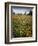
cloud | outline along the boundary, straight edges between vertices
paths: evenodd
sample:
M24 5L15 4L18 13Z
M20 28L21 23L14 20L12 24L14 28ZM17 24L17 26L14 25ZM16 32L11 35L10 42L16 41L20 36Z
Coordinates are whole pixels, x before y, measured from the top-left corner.
M20 13L24 14L26 12L27 15L30 11L31 10L33 9L29 8L12 8L12 11L16 13L16 14Z

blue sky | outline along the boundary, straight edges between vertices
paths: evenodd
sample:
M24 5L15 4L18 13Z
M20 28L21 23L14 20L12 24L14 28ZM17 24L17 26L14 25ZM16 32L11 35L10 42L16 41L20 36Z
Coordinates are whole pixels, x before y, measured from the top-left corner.
M29 11L33 9L31 8L18 8L14 7L16 8L12 8L12 11L16 13L17 15L17 13L21 13L24 14L26 12L27 13L31 12Z

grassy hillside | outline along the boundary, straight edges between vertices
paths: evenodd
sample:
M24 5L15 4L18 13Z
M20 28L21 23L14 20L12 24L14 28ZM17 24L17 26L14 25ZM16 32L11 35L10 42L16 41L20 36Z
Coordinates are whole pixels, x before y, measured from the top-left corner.
M32 35L32 16L30 15L26 16L28 15L16 15L15 17L13 14L11 20L12 18L11 22L11 26L13 27L11 27L13 32L14 37L31 37Z

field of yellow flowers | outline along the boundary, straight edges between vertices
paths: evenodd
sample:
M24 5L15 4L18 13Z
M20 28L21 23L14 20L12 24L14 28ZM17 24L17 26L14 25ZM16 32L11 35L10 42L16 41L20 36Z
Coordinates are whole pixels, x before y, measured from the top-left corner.
M16 16L12 15L11 20L11 27L14 34L14 37L32 37L32 16L28 15L27 16L25 15L14 15Z

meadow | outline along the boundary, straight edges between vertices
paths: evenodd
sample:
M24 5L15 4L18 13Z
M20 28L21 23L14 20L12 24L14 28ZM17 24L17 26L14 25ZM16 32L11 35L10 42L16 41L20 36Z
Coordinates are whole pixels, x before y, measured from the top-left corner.
M11 27L12 35L15 37L32 37L32 16L30 15L12 15L11 18Z

